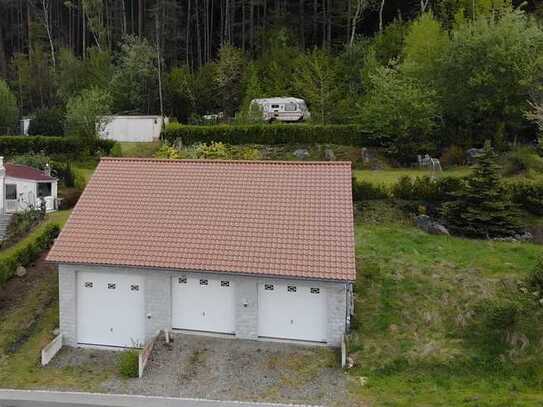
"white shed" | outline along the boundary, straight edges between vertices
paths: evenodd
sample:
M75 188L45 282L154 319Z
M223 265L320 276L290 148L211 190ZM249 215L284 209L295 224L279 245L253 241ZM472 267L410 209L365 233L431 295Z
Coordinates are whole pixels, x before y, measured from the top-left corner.
M102 118L104 124L98 130L101 138L123 142L151 142L159 139L162 128L162 117L158 115L149 115L145 116L106 116ZM164 118L165 125L169 122L168 118Z
M2 195L0 211L4 213L11 213L33 208L38 210L44 201L48 212L57 210L58 206L57 189L58 180L50 175L49 171L42 171L29 166L6 163L4 166L3 157L0 157L0 179Z

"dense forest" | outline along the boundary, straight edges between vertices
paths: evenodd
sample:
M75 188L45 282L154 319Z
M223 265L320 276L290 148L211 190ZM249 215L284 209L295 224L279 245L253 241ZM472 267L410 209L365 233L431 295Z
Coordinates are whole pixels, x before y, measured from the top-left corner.
M488 137L498 143L535 140L537 120L541 120L541 85L543 81L543 4L538 0L519 1L501 0L211 0L1 0L0 5L0 79L0 100L0 129L3 134L15 132L16 119L23 115L37 116L35 134L75 134L82 114L129 113L163 113L184 123L201 123L201 115L223 112L226 121L250 122L249 101L254 97L299 96L307 99L314 123L359 123L371 131L412 143L428 151L449 144L481 144Z

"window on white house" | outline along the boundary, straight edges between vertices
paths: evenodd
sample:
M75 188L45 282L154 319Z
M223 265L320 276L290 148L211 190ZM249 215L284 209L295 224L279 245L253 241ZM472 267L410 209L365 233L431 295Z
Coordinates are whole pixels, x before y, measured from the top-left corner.
M52 185L49 181L45 183L38 183L37 190L37 196L40 198L47 197L52 195Z
M230 282L228 281L221 281L221 287L230 287Z
M201 279L200 281L200 285L203 286L207 286L208 284L208 280L206 279Z
M288 286L287 289L288 292L295 292L297 291L297 287L295 286Z
M274 289L274 285L272 284L265 284L264 289L268 291L273 291Z
M311 294L320 294L320 289L318 288L311 288L310 291Z
M16 200L17 198L17 185L15 184L6 184L5 187L6 199L9 200Z

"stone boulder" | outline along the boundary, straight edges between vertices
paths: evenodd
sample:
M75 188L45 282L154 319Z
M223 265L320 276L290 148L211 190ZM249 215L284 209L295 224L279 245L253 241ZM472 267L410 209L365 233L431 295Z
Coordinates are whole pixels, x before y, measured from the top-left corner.
M26 267L19 265L16 270L16 276L20 277L24 277L27 273Z
M297 159L302 160L307 159L309 156L310 155L308 150L306 149L298 149L294 151L293 154Z
M324 157L326 161L335 161L336 159L335 153L330 149L325 149L324 153Z
M437 235L448 235L450 234L446 227L437 222L433 220L427 215L420 215L416 217L416 224L418 228L430 234Z

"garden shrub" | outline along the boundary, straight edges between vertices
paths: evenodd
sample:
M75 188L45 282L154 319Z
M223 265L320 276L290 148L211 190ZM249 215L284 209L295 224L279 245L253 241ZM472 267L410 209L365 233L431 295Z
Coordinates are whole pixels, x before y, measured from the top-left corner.
M56 107L56 108L38 110L35 114L29 125L28 134L32 136L64 136L64 120L65 112L60 108Z
M119 143L115 143L110 152L110 155L113 157L122 157L123 155L121 146Z
M121 352L118 356L117 365L119 372L122 377L129 378L137 378L139 375L139 352L135 350L128 350Z
M509 154L507 158L507 161L504 167L504 175L515 175L532 171L541 173L543 170L543 158L537 153L536 148L525 146L516 149Z
M43 218L43 211L33 209L29 209L24 211L15 213L12 217L7 228L6 238L2 241L1 246L4 247L10 246L33 229Z
M444 150L441 156L440 161L443 167L461 166L466 164L466 154L463 148L457 145L451 145Z
M56 154L72 154L78 151L79 147L79 143L74 139L66 139L62 137L27 136L26 136L2 136L0 139L0 154L7 156L21 155L37 153L44 153L45 155Z
M56 224L48 224L41 232L25 245L13 251L8 251L9 254L4 254L0 253L0 286L4 285L10 278L14 276L18 265L26 266L38 257L44 250L48 249L60 232L60 226Z
M61 203L61 208L62 210L73 208L77 203L83 191L79 188L73 187L71 188L63 188L61 195L62 200Z
M535 215L542 216L543 214L543 182L524 180L526 181L514 182L509 183L507 187L509 189L512 201L521 208Z
M381 200L389 198L389 193L385 185L376 185L370 182L357 180L353 177L353 185L352 190L353 198L354 202L359 202L373 200Z
M284 124L268 125L264 124L258 125L227 125L205 126L192 126L173 123L167 126L163 134L164 139L173 144L179 138L186 146L199 142L204 143L219 142L237 145L242 144L262 144L266 145L287 144L323 144L330 143L342 145L367 146L378 146L382 144L380 138L364 130L360 125L320 125L298 124L292 125Z
M434 178L427 176L412 178L408 176L402 176L392 188L392 196L396 199L401 200L422 202L426 204L439 205L446 201L454 192L459 190L462 182L460 178L450 177L446 177Z

